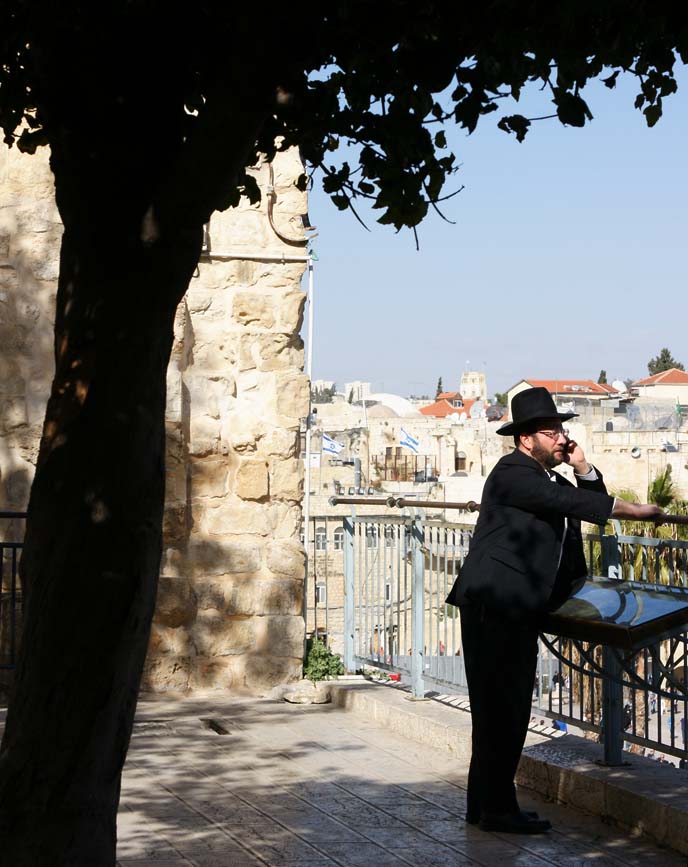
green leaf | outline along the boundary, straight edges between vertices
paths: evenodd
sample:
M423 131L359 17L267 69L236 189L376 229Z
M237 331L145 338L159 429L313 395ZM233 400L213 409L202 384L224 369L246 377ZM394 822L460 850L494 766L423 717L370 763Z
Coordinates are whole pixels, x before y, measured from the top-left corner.
M610 89L615 89L617 79L620 71L616 69L609 77L601 79L603 84Z
M345 195L338 194L331 196L331 200L339 210L344 210L348 209L349 205L349 198Z
M522 143L530 127L530 120L521 115L512 115L501 118L498 124L498 128L508 133L515 133L517 140Z
M570 93L566 91L556 91L554 101L556 105L558 118L562 124L578 127L584 127L586 120L592 120L592 115L585 101L579 95Z
M662 111L661 100L657 104L648 106L644 109L643 113L646 119L647 124L650 128L655 125L662 115Z

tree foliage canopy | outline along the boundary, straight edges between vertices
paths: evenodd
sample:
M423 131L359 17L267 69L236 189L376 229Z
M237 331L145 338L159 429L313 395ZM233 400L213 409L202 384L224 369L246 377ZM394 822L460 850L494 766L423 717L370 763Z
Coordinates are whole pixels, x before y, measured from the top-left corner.
M93 7L71 0L55 6L40 0L7 0L0 13L0 121L6 140L29 152L64 131L65 119L76 135L88 135L91 120L100 119L93 132L105 127L127 147L146 149L145 137L174 144L175 161L198 186L198 171L190 168L202 153L213 168L212 142L229 135L237 104L226 96L241 86L242 100L265 108L247 150L246 165L253 165L258 153L298 145L308 165L322 172L323 186L339 209L348 209L357 198L368 199L384 224L413 227L457 189L447 190L447 181L459 168L448 146L447 130L452 124L472 133L483 116L496 113L499 127L522 141L535 118L499 112L501 99L518 98L529 83L540 86L550 107L544 114L577 128L593 118L582 91L590 80L600 78L612 89L621 73L633 74L639 83L635 104L651 127L661 116L664 98L675 91L674 64L688 59L688 24L681 4L635 0L554 4L536 0L527 4L504 0L469 5L430 0L355 0L312 6L267 4L259 23L252 8L206 0L194 5L193 14L157 0L113 0ZM231 187L208 189L198 207L205 211L235 203L240 191L255 199L259 194L252 176L244 174Z
M684 366L674 358L669 349L665 347L660 350L659 354L648 362L648 370L651 376L675 368L680 370L684 370Z

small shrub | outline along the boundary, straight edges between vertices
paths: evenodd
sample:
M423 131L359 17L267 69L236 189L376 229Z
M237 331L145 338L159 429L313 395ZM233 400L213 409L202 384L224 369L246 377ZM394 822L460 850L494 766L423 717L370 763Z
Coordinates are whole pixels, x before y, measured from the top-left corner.
M309 650L304 671L304 677L314 682L335 678L339 675L343 674L344 670L343 664L341 658L326 647L324 643L318 639L314 639Z

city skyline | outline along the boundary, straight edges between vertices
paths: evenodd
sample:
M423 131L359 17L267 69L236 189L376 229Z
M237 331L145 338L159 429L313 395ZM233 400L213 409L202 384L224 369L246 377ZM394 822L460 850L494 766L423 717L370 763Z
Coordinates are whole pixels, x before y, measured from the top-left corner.
M522 378L596 379L603 368L609 381L647 376L647 362L665 346L683 363L686 269L684 247L687 179L684 156L687 131L688 76L681 75L678 94L664 101L665 115L652 130L633 106L636 82L622 82L614 93L597 84L585 92L596 120L583 129L563 128L554 120L535 124L522 145L496 128L496 121L486 117L472 137L456 133L451 144L463 166L454 181L466 189L445 205L445 212L457 225L446 224L433 214L419 227L420 253L410 232L396 234L374 222L375 213L360 209L373 231L367 233L349 213L339 213L316 186L310 198L310 219L318 228L314 310L313 379L369 380L377 391L434 395L439 376L447 389L455 389L469 359L470 369L486 371L489 395L506 390ZM541 94L531 94L517 110L543 113Z

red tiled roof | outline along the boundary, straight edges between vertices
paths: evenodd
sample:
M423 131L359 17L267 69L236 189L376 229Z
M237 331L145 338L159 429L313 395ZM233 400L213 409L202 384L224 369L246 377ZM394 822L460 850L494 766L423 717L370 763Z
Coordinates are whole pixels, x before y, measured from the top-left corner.
M461 399L461 394L458 392L442 392L437 395L435 399L436 401L445 400L457 399Z
M454 407L448 400L442 399L438 399L433 403L423 407L418 410L425 415L440 418L444 418L454 413L459 414L464 413L468 414L469 410L475 402L475 400L465 400L463 407Z
M659 385L659 384L674 385L688 385L688 373L677 368L672 368L667 370L646 378L640 380L633 383L634 386Z
M616 389L608 385L603 385L590 380L546 380L526 379L525 381L530 385L534 387L543 387L553 394L564 395L569 394L573 395L578 394L588 394L607 395L611 393L616 393Z

